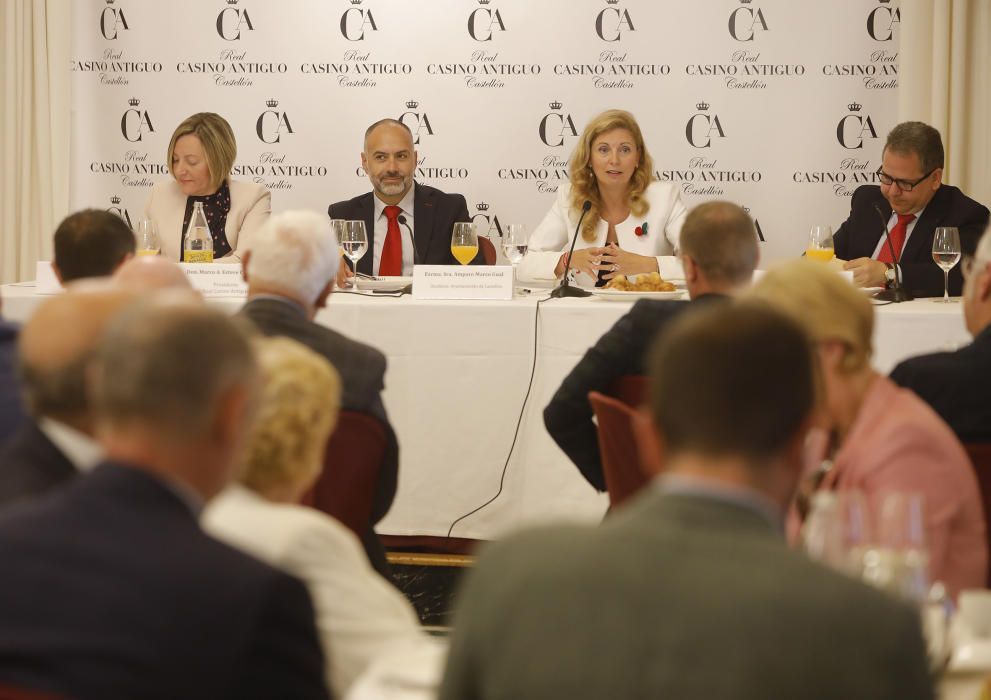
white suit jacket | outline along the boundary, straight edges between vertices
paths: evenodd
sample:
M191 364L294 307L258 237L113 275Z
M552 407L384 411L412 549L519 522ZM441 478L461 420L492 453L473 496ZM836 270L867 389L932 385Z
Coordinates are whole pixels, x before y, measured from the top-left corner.
M341 524L323 513L303 506L271 503L244 487L236 485L228 488L208 506L203 515L203 527L211 535L265 562L297 577L306 584L314 605L317 625L327 662L328 684L337 698L343 698L349 687L373 660L427 643L414 610L401 593L372 569L357 538Z
M251 235L267 221L271 211L271 193L263 186L250 182L228 179L231 198L231 206L226 220L225 233L232 250L224 262L237 262L240 252L250 248ZM178 262L181 257L182 225L187 199L174 179L157 183L153 188L144 211L144 217L156 222L162 245L162 255L168 259Z
M680 197L680 190L677 184L664 182L652 182L645 194L650 206L645 216L637 217L632 214L624 221L615 226L620 248L629 252L657 258L659 271L663 279L684 279L681 263L675 256L679 249L680 232L687 210ZM570 210L570 184L562 184L552 207L530 237L528 253L517 269L521 280L555 280L554 270L562 252L567 252L581 213ZM596 229L596 239L589 243L579 234L575 249L605 245L609 225L601 218ZM594 279L579 273L578 282L584 286L594 285ZM636 227L642 227L645 222L648 226L646 235L636 236Z

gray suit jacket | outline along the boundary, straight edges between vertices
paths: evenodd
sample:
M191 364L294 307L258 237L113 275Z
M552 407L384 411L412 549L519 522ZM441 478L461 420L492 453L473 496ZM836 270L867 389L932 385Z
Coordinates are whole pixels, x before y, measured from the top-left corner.
M270 297L258 297L247 301L240 313L247 317L265 336L285 336L302 343L328 359L339 372L342 383L342 409L367 413L379 418L388 427L389 423L381 397L386 369L386 358L379 350L349 338L327 327L310 320L300 306L289 300L282 300Z
M746 506L699 496L666 494L652 490L596 528L557 527L504 540L484 552L468 579L457 611L451 651L440 696L442 700L498 699L583 700L655 698L669 700L911 700L933 698L918 621L913 612L865 585L817 566L800 553L789 550L764 516Z

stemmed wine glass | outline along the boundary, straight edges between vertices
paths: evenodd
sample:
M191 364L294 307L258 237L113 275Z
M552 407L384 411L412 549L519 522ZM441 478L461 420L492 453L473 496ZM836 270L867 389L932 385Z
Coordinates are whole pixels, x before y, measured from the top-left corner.
M469 264L478 253L478 241L475 223L460 222L456 222L453 227L451 243L451 253L460 264L465 265Z
M959 261L961 257L961 247L958 230L954 227L937 227L933 239L932 256L936 264L944 271L944 295L941 301L946 304L951 302L948 292L948 273Z
M816 260L828 262L834 258L834 246L831 227L827 225L816 225L811 228L808 246L806 250L806 257Z
M812 495L812 507L803 527L802 536L803 546L810 557L845 573L855 576L861 576L863 557L871 541L871 529L869 521L869 511L864 493L856 490L833 491L829 490L819 490Z
M924 602L929 591L928 554L925 527L925 510L924 497L921 493L899 492L889 492L881 495L877 521L877 542L881 563L888 562L889 578L885 587L916 603Z
M509 224L507 228L502 240L502 247L505 255L512 265L514 270L514 282L516 278L516 267L522 261L526 254L528 249L528 239L526 226L522 224Z
M340 227L339 238L339 243L346 257L351 261L355 274L346 288L353 290L357 288L357 262L366 253L368 244L364 221L344 221Z
M136 255L141 256L149 255L153 256L161 254L161 242L158 232L156 223L152 220L148 219L141 219L138 222L134 232L136 244Z

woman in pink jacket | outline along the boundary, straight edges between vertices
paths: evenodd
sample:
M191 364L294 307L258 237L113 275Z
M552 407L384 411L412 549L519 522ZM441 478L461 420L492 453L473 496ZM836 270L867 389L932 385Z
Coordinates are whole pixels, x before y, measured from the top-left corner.
M821 371L821 427L830 439L824 439L814 464L831 457L832 466L821 478L819 489L860 490L876 508L879 496L891 492L912 492L924 495L930 580L943 582L954 598L960 590L985 587L988 553L983 510L975 474L964 449L952 431L934 411L911 391L900 388L871 367L873 310L868 298L824 264L801 259L771 270L756 283L750 295L764 300L800 321L814 341ZM789 535L795 536L801 523L795 507L789 519Z

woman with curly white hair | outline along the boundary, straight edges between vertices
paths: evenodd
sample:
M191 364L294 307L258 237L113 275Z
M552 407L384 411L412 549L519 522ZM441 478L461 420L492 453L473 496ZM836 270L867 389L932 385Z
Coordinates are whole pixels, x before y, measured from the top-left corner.
M210 505L204 516L204 527L216 537L298 577L308 586L315 608L316 620L327 661L328 685L337 697L343 697L352 683L373 660L426 642L413 609L401 594L372 569L357 538L341 524L325 514L296 504L320 474L326 442L336 423L340 404L340 379L336 370L321 356L287 337L257 339L256 350L264 379L257 422L250 438L240 483L228 489Z

